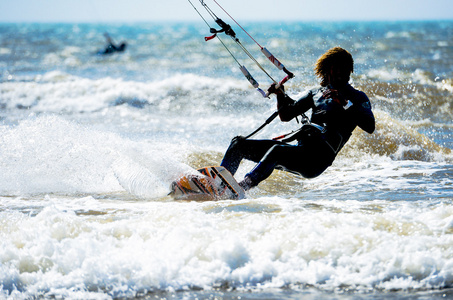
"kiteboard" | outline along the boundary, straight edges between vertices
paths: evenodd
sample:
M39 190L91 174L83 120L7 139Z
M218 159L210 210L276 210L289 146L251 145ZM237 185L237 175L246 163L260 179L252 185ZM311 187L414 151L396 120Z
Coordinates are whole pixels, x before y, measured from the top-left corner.
M177 200L195 200L199 201L216 200L237 199L241 199L245 197L245 190L239 185L230 172L223 167L219 166L211 166L196 170L201 174L191 174L183 176L171 183L170 190L170 195Z

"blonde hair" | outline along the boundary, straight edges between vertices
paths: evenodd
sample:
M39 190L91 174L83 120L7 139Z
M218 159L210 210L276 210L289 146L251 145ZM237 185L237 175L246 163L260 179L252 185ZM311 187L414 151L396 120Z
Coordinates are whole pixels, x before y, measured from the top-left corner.
M353 66L354 62L351 54L346 50L340 47L335 47L330 49L319 58L318 59L315 65L315 73L321 80L321 86L327 86L327 77L333 66L337 67L345 71L353 72Z

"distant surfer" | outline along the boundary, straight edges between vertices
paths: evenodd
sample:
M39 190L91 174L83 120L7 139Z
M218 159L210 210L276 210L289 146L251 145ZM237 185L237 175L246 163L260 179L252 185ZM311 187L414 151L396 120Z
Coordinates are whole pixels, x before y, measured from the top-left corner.
M364 92L354 89L349 83L350 76L353 71L353 59L351 54L343 48L334 47L322 55L317 61L315 67L315 73L321 80L320 86L307 91L296 101L285 94L281 89L276 89L273 84L268 91L277 95L277 107L281 121L287 122L311 109L312 115L309 123L302 126L300 130L292 136L282 140L258 140L246 139L240 136L234 138L225 154L221 164L234 175L237 170L242 159L250 160L257 163L239 184L246 190L258 185L262 181L269 177L275 168L295 173L307 178L313 178L318 176L326 170L333 162L338 153L349 139L354 129L358 126L363 130L371 134L375 129L375 119L371 109L370 101ZM293 140L297 140L297 144L288 144Z
M98 52L99 55L111 54L117 52L123 52L126 48L127 44L126 42L122 42L119 46L115 45L115 44L109 34L106 32L104 35L106 39L107 43L107 45L105 49Z

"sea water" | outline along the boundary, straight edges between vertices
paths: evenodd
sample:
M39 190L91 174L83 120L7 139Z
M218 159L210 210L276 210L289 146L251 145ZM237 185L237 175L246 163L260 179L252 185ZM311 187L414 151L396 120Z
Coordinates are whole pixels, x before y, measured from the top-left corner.
M243 23L244 28L296 75L285 85L287 93L296 99L303 91L319 84L312 69L318 57L334 45L350 50L356 63L351 83L370 97L376 118L376 131L371 135L357 129L332 166L322 175L311 180L278 170L240 201L177 202L168 196L170 181L201 166L218 165L233 136L247 135L260 126L276 109L275 97L264 98L245 80L235 60L217 39L205 42L203 37L211 35L205 23L69 24L0 24L0 297L16 299L45 298L110 299L114 298L205 299L372 299L381 298L426 299L452 297L453 279L453 21L431 22L304 22ZM218 34L239 62L246 67L265 90L272 81L227 36ZM252 40L236 27L238 38L277 82L286 75L269 63ZM275 119L254 137L272 138L300 127L296 120L284 124ZM106 46L103 33L108 31L115 42L128 41L127 51L106 56L95 54ZM235 176L239 181L255 164L244 160Z

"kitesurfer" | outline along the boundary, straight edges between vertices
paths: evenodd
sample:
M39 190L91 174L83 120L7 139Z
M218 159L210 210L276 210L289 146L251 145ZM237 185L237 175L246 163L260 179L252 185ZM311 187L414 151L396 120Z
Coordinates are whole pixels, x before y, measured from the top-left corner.
M118 46L115 45L112 39L107 32L104 33L105 39L106 37L107 45L105 49L98 52L98 54L104 55L105 54L111 54L115 52L122 52L126 49L127 43L125 42L123 42Z
M270 87L268 92L277 94L277 106L279 116L282 122L287 122L311 109L312 113L310 121L302 126L297 132L281 141L275 140L258 140L246 139L240 136L234 138L226 152L221 164L234 175L237 170L242 159L250 160L257 163L239 184L246 190L252 188L270 176L274 169L279 169L299 174L306 178L313 178L318 176L326 170L333 162L338 153L348 140L356 126L371 134L375 129L375 119L371 109L370 101L364 92L355 89L349 83L350 76L353 71L353 57L346 49L334 47L322 55L317 61L315 67L315 73L321 80L320 86L309 90L296 101L285 94L282 89L277 89L275 84ZM288 144L292 140L297 140L297 144Z

